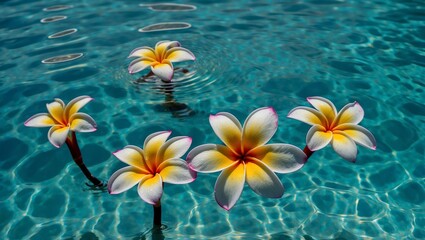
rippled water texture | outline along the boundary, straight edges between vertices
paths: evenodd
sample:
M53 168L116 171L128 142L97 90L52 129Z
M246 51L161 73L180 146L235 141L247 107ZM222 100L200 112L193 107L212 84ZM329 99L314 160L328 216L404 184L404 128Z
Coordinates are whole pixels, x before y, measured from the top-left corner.
M179 1L169 4L147 1L38 1L10 0L1 2L0 31L1 38L0 93L1 114L5 121L0 127L0 146L2 153L0 164L0 239L117 239L162 237L172 239L232 238L315 239L425 239L425 233L425 18L425 3L420 0L384 0L368 1L346 0L252 1L193 0L189 2ZM96 132L77 134L86 164L95 175L106 181L114 171L125 166L110 154L128 144L141 146L146 135L159 130L173 130L172 136L186 135L193 137L192 147L206 143L220 143L208 123L208 115L223 111L231 112L242 120L256 107L273 106L279 116L279 128L271 143L288 142L303 149L308 126L285 117L291 108L307 104L306 97L317 95L329 98L339 109L348 102L358 101L365 110L365 119L360 124L373 132L378 143L376 152L360 147L356 164L347 163L329 147L315 153L300 171L279 176L287 189L282 199L269 199L258 196L246 187L236 206L229 213L220 208L214 200L213 187L218 174L200 174L195 182L187 185L166 185L162 201L164 226L161 234L151 230L152 208L139 198L135 189L113 196L101 191L93 191L86 187L84 177L73 162L66 146L56 149L47 141L47 129L26 128L22 123L33 114L46 111L45 104L58 97L67 102L78 95L89 95L94 98L83 110L95 119L99 127ZM173 82L166 84L144 72L131 75L127 72L130 50L142 46L153 46L160 40L176 40L196 55L196 61L175 63L176 74ZM188 28L171 30L164 23L186 23ZM156 26L155 31L138 31L148 26Z

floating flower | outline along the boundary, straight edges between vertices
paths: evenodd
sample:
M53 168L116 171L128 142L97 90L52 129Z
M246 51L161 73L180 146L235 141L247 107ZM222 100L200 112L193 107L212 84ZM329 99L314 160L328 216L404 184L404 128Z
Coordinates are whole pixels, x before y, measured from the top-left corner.
M161 197L163 193L163 183L182 184L189 183L195 180L197 174L188 167L187 162L181 159L191 145L192 139L184 136L172 138L167 141L167 139L171 133L170 131L163 131L154 133L148 136L144 143L144 149L131 145L126 146L125 148L114 153L117 158L130 166L122 168L114 173L110 178L108 184L108 190L110 194L119 194L129 189L138 184L138 193L141 199L150 204L159 206Z
M25 122L25 126L30 127L51 127L48 133L48 138L52 145L59 147L64 144L67 138L71 138L70 132L92 132L96 130L96 124L92 117L87 114L77 112L93 99L88 96L79 96L70 101L66 106L61 99L57 98L51 103L47 103L47 107L48 113L40 113L32 116Z
M209 120L212 127L217 136L222 140L225 145L207 144L199 146L193 149L188 155L187 160L191 169L200 172L209 173L223 170L216 181L215 188L215 198L218 204L227 211L235 205L241 194L246 181L251 189L258 194L265 197L274 198L280 198L283 194L284 188L281 182L274 172L281 173L288 173L293 172L301 168L305 164L306 156L302 150L292 145L286 144L274 144L264 145L269 141L276 131L278 119L277 115L273 108L266 107L257 109L250 114L242 127L236 117L229 113L223 112L210 116Z
M320 97L310 97L306 100L316 109L305 107L296 107L289 112L288 117L304 122L312 126L308 132L306 137L307 147L313 152L323 148L330 143L335 151L343 158L351 162L355 162L357 154L357 150L356 143L374 150L376 149L376 142L374 136L366 129L358 125L364 117L364 112L359 103L355 102L347 104L338 112L332 102L327 99Z
M190 60L195 60L195 57L193 53L187 49L181 47L180 43L176 41L167 41L161 41L156 44L155 49L146 46L137 48L130 53L129 57L138 57L129 64L128 70L130 74L136 73L145 69L148 67L151 67L151 71L157 76L164 81L170 81L172 78L174 73L173 62L180 62Z
M92 175L88 169L84 164L80 148L79 148L75 132L92 132L96 130L96 122L87 114L77 112L93 99L88 96L80 96L71 100L66 106L61 99L57 98L52 103L48 103L47 106L48 113L42 113L36 114L29 118L24 124L25 126L32 127L51 127L48 133L48 138L52 145L58 148L66 142L74 161L79 167L88 180L89 180L97 187L102 187L103 183L98 179Z

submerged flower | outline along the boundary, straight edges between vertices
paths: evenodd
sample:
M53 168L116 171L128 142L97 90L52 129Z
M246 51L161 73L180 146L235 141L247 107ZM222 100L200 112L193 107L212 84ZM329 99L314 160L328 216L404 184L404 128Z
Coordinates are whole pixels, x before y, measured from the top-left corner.
M187 49L181 47L180 43L176 41L161 41L156 44L155 49L148 47L140 47L135 49L130 53L129 57L137 57L137 59L133 60L130 64L128 68L129 73L132 74L143 70L150 66L152 72L161 79L165 81L170 81L172 78L174 73L173 62L180 62L190 60L195 60L195 57L192 52Z
M151 134L146 139L144 143L144 149L131 145L126 146L125 148L114 153L117 158L130 166L122 168L114 173L110 178L108 184L108 190L110 194L116 194L121 193L129 189L138 184L138 193L141 199L150 204L154 205L159 204L163 191L163 183L182 184L188 183L194 181L196 177L196 173L190 169L185 161L181 159L191 145L192 139L184 136L172 138L167 141L167 139L171 133L170 131L163 131Z
M66 106L61 99L56 98L52 103L48 103L47 106L48 113L40 113L31 117L25 122L25 126L32 127L51 127L48 133L48 140L56 147L60 147L67 139L71 131L78 132L92 132L96 130L96 122L87 114L77 112L93 99L88 96L79 96L70 101Z
M274 172L281 173L289 173L299 169L305 164L306 156L302 150L292 145L286 144L273 144L265 145L272 137L276 131L278 118L276 113L273 108L267 107L257 109L250 114L242 127L236 117L229 113L223 112L210 116L209 120L212 127L217 136L223 141L225 145L207 144L196 147L188 154L188 162L190 167L196 171L207 173L223 170L216 181L215 188L215 199L220 206L227 210L231 209L239 198L242 192L245 182L247 182L251 189L258 194L265 197L274 198L280 198L283 194L284 188L281 182Z
M312 125L306 136L307 147L312 151L316 151L323 148L330 143L335 151L343 158L351 162L355 162L357 154L357 150L356 143L374 150L376 149L376 142L374 136L366 129L357 125L364 118L364 112L361 106L356 102L350 103L346 105L338 112L332 102L327 99L320 97L310 97L306 100L316 109L305 107L297 107L289 112L288 117L304 122L308 124Z

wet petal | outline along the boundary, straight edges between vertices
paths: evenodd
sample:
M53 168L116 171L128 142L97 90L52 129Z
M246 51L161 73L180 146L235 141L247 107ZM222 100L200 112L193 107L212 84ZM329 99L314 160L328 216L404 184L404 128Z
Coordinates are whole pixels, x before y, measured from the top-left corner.
M338 127L334 130L343 131L345 135L346 135L359 144L365 147L375 150L376 148L376 141L372 133L365 128L357 125L351 124L343 124L338 126Z
M112 154L119 159L121 161L129 165L137 168L146 173L148 173L149 169L146 164L144 159L143 150L136 146L132 145L126 145L122 150L118 150Z
M45 113L38 113L40 114L36 114L29 118L24 124L25 126L30 127L47 127L55 125L55 121L54 120L49 114Z
M318 111L314 109L306 107L296 107L289 112L287 116L289 118L295 119L301 121L310 125L319 125L326 126L327 122L326 118Z
M263 145L269 141L277 130L278 122L278 117L274 109L270 107L265 107L254 110L247 118L244 124L243 128L242 143L244 151L246 152L258 146Z
M188 166L187 162L181 159L169 159L160 164L158 168L159 173L161 176L163 181L167 183L178 184L184 184L192 182L196 179L196 172L190 169Z
M162 163L163 161L174 158L181 158L187 151L189 149L192 142L192 138L184 136L179 136L181 137L174 137L167 141L160 147L158 155L156 158L156 164L158 165Z
M251 156L261 161L269 168L273 171L279 173L288 173L293 172L298 170L305 164L307 156L301 149L292 145L288 144L269 144L267 145L261 146L249 152L249 156Z
M170 61L164 60L163 59L162 63L151 66L151 68L152 72L162 80L165 81L169 81L173 78L174 72L173 66Z
M135 49L129 54L128 58L129 57L136 57L145 58L156 59L155 53L154 49L153 49L149 47L140 47Z
M216 182L215 187L215 198L217 202L220 206L226 210L230 210L235 204L239 198L242 192L244 186L245 180L245 164L242 162L236 164L224 170L219 176Z
M58 126L55 126L51 127L48 133L48 138L52 145L59 148L60 146L64 144L68 136L69 131L69 127Z
M360 105L359 103L355 102L348 104L344 106L338 114L333 124L333 128L341 124L348 123L354 124L358 124L363 119L364 115L364 111Z
M147 177L147 175L140 173L138 169L131 166L129 166L121 169L115 172L110 178L107 185L108 191L111 194L118 194L123 192L131 188L141 181L142 181L143 178Z
M153 205L157 204L160 200L162 196L163 192L163 183L160 174L156 174L155 176L149 175L151 177L144 178L139 184L138 189L138 193L141 198L146 202Z
M190 151L187 157L187 161L190 168L198 172L208 173L213 172L219 171L229 167L236 162L232 159L233 153L228 147L220 145L210 144L206 144L202 145L196 147Z
M77 132L92 132L97 130L96 128L97 126L95 121L88 114L82 113L74 113L70 118L70 130Z
M162 41L159 41L155 46L155 51L157 58L163 59L164 58L166 53L170 48L179 47L181 46L179 42L177 41L173 41L166 40Z
M167 52L165 56L166 59L172 62L179 62L191 60L195 60L195 57L193 53L187 49L180 47L176 47L172 48L168 51Z
M321 97L308 97L307 100L310 104L312 104L314 108L315 108L325 116L329 125L333 122L337 114L337 112L336 108L332 102L325 98Z
M64 124L64 106L65 106L62 100L60 99L55 99L54 102L46 104L48 111L51 114L49 115L58 122L62 124Z
M346 160L351 162L355 162L356 160L357 152L357 148L354 141L344 134L345 133L339 132L341 133L335 133L333 134L333 138L331 143L333 148L337 153L339 155Z
M333 135L331 131L326 131L325 128L319 125L314 125L316 126L311 127L308 132L306 138L307 145L310 150L312 151L316 151L323 148L324 147L332 140Z
M210 115L209 120L210 124L212 127L215 133L221 140L225 144L236 153L240 152L241 148L242 132L242 127L237 119L232 114L225 112L221 112L214 115Z
M70 116L77 112L89 102L93 100L94 99L88 96L80 96L75 98L69 102L65 109L65 116L67 120L68 120Z
M128 72L131 74L139 72L151 66L155 63L157 63L157 62L149 58L138 58L140 59L136 59L131 62L128 68Z
M281 198L284 192L284 188L281 182L274 172L269 169L266 165L259 161L253 160L245 162L246 166L246 181L253 191L262 196L270 198Z
M164 144L171 133L171 131L161 131L149 135L145 140L144 145L144 151L145 161L151 170L156 168L156 158L159 151L162 145Z

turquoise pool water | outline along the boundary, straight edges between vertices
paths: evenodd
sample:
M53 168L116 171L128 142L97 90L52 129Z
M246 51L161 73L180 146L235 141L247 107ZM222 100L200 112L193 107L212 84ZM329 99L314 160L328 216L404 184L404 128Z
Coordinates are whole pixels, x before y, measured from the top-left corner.
M181 9L151 6L149 1L35 1L14 0L1 2L0 32L2 61L0 67L0 109L4 122L0 127L0 146L2 154L0 165L0 239L198 239L202 238L285 239L425 239L425 234L425 79L425 3L419 0L385 0L367 1L343 0L257 1L211 1L207 0L175 1L195 7ZM46 111L45 104L58 97L67 102L78 95L89 95L94 98L83 110L95 119L99 127L96 132L77 134L86 164L95 175L104 180L124 165L110 154L128 144L142 146L146 135L161 130L173 130L172 136L186 135L193 138L192 148L205 143L220 143L208 122L208 115L227 110L242 120L254 109L271 105L279 114L279 129L270 142L291 143L303 149L308 125L285 117L294 106L307 105L306 96L323 96L334 102L338 109L349 102L358 101L366 112L361 125L369 129L377 138L377 151L360 147L356 164L344 161L329 146L315 153L300 171L279 176L287 190L281 199L269 199L258 196L246 186L236 206L228 212L219 207L213 197L213 187L218 174L199 174L195 182L185 185L166 185L162 199L164 228L161 234L152 231L152 208L139 198L135 188L113 197L104 191L92 190L85 186L85 178L73 162L66 146L56 149L47 141L47 129L26 128L22 123L33 114ZM175 100L181 104L173 110L164 105L164 86L153 80L140 81L142 74L128 75L129 53L133 48L152 45L161 40L176 40L196 55L197 61L176 64L181 70L176 73L173 85ZM183 29L163 30L168 22L179 22L168 26Z

